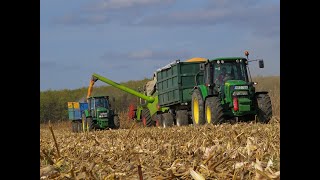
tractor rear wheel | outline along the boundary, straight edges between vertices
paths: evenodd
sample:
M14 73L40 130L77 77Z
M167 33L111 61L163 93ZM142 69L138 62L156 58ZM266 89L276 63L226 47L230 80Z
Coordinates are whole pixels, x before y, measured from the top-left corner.
M114 116L114 127L115 129L119 129L120 127L120 121L118 116Z
M259 94L256 96L257 104L257 117L259 122L264 123L268 123L272 117L272 107L271 100L268 94Z
M87 117L89 118L86 118L86 130L90 132L91 131L94 129L93 125L93 121L91 117Z
M86 118L84 114L82 115L81 128L82 132L85 132L87 130L86 119Z
M179 110L177 111L176 112L176 125L179 126L187 126L189 124L188 119L188 111L186 110Z
M174 119L172 114L170 113L166 113L162 114L162 119L163 117L162 122L162 127L165 128L170 127L174 125L174 123L173 119Z
M192 103L191 107L192 111L192 117L193 125L201 125L205 124L204 115L204 102L201 94L199 90L197 89L195 89L192 95Z
M222 106L220 101L218 97L209 97L206 99L205 106L205 114L206 118L205 118L207 123L210 124L217 124L221 123L225 121L225 119Z
M153 123L150 113L149 109L145 108L142 110L142 117L141 115L142 122L144 127L150 127L154 124Z

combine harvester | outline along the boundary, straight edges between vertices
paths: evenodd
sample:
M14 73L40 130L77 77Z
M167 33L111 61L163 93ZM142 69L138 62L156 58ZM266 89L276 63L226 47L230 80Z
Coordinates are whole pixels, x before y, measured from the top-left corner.
M179 59L156 71L153 80L147 83L144 94L119 84L98 74L93 74L90 85L99 80L138 97L146 101L146 103L139 105L137 109L130 108L136 112L130 114L132 118L142 121L145 126L161 126L166 127L174 125L181 126L190 124L197 125L202 125L206 123L219 124L232 119L239 120L251 120L258 119L259 122L268 123L272 116L272 110L271 101L268 92L256 92L248 67L249 61L248 56L249 54L247 50L245 54L248 58L240 57L224 57L212 59L199 58L195 58L182 62ZM250 60L253 61L259 61L259 67L264 69L264 64L263 60Z

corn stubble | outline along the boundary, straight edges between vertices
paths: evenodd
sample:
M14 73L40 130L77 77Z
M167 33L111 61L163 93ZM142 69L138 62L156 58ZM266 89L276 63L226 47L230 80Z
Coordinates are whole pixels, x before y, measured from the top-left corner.
M280 119L275 116L269 124L252 123L224 124L216 126L212 125L207 125L200 127L173 127L164 129L155 127L145 128L128 122L125 118L125 113L121 113L121 123L129 129L108 130L85 133L71 133L69 124L59 125L53 125L53 134L48 127L42 126L40 130L40 175L41 179L195 179L199 180L206 179L280 179ZM57 144L52 138L56 138Z

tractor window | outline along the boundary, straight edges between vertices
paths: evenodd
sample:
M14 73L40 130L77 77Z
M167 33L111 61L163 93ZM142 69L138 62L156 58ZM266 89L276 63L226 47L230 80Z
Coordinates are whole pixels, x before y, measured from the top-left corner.
M90 109L94 109L94 99L90 99Z
M246 68L243 62L230 61L226 61L223 63L219 63L221 64L215 63L214 66L214 77L215 81L214 82L219 85L225 84L224 83L228 80L240 80L247 81Z
M95 103L96 107L103 107L108 108L108 103L107 99L103 98L98 98L100 99L95 99Z

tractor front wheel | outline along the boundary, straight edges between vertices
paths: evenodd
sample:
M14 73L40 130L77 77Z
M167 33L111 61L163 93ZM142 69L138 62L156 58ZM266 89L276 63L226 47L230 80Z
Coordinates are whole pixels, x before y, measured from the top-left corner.
M191 107L192 111L192 117L193 125L201 125L205 124L204 115L204 102L201 94L199 90L197 89L195 89L192 95L192 103Z
M271 100L268 94L259 94L256 96L257 104L257 117L259 122L264 123L268 123L272 117L272 107Z
M206 99L205 106L205 110L206 122L209 124L218 124L224 122L225 118L224 117L223 109L220 101L218 97L209 97Z

